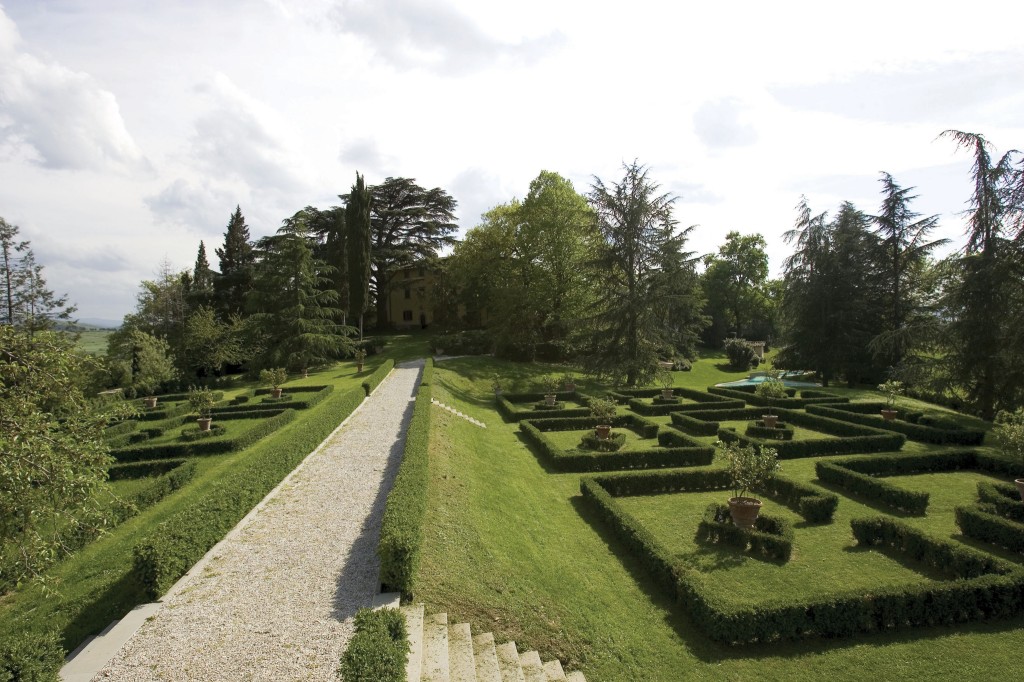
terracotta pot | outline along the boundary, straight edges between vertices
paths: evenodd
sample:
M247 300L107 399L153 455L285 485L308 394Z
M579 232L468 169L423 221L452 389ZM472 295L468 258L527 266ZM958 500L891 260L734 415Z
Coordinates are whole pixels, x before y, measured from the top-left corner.
M435 354L439 356L445 355L444 354L445 352L443 348L437 348Z
M212 418L198 418L197 421L200 432L206 432L210 430L212 421Z
M762 415L762 419L765 428L776 428L778 420L778 415Z
M565 391L570 392L571 392L575 391L577 387L576 384L572 383L565 383L563 387Z
M275 399L280 399L284 390L281 388L275 388L273 389L272 390L272 397Z
M896 410L882 409L881 414L885 421L894 421L898 414Z
M745 529L749 529L753 528L758 517L762 502L756 498L740 497L729 498L728 502L730 514L735 525L740 528Z
M556 403L557 394L546 394L544 397L547 406L554 406Z
M158 397L145 397L143 400L145 407L151 409L156 407L158 401Z
M661 394L662 399L669 399L673 398L673 393L674 389L668 388L666 389L662 389Z
M599 439L604 440L610 438L611 429L611 425L596 425L595 430L596 434Z
M1014 482L1018 490L1023 501L1024 499L1024 479L1016 479Z
M357 363L357 373L363 371L363 364L364 363L361 362Z

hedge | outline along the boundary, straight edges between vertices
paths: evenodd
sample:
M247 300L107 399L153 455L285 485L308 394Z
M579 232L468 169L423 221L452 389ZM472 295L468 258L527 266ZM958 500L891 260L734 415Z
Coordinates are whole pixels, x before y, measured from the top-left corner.
M103 432L104 439L105 438L126 434L135 431L139 425L137 420L133 419L126 419L110 425L105 428Z
M621 452L603 452L574 450L566 451L548 439L538 425L547 422L565 420L522 420L520 424L520 429L528 443L532 443L555 469L565 472L582 472L693 466L710 464L714 455L714 448L702 446L696 447L664 447L659 449L635 450ZM596 425L596 419L586 419L590 427ZM578 429L574 426L569 429L545 429L549 431ZM630 416L620 416L615 420L621 420Z
M176 457L203 456L221 454L246 448L296 418L297 412L289 409L262 421L236 437L213 440L204 440L123 448L111 451L111 455L119 462L129 462Z
M565 417L555 418L546 415L542 418L525 420L531 422L540 432L557 431L580 430L592 428L598 425L599 419L592 417ZM659 432L660 425L639 415L628 414L624 415L619 414L608 421L613 428L628 428L634 431L642 438L656 438Z
M65 651L62 646L57 631L43 633L25 632L14 635L5 633L0 636L0 682L56 682L60 679L57 673L64 663Z
M1011 564L930 536L892 519L862 520L852 524L860 542L880 546L890 553L907 554L909 558L939 566L963 578L955 581L879 588L869 593L842 591L830 596L746 606L729 604L702 591L703 574L676 560L637 519L623 510L604 486L610 477L582 478L580 490L615 534L651 573L654 580L689 613L692 619L711 639L731 644L740 644L820 637L837 637L921 626L1016 616L1024 605L1024 573Z
M384 380L395 366L394 359L388 358L369 376L362 382L361 386L365 392L365 396L369 396L374 389Z
M661 389L641 389L611 391L609 395L618 402L627 404L631 410L645 416L662 416L677 412L704 411L715 409L732 409L743 408L745 404L743 400L712 395L708 393L685 388L673 387L674 398L684 398L694 401L693 403L651 404L643 402L642 398L649 398L660 399Z
M786 409L775 409L779 417L789 423L836 436L830 439L816 439L785 441L759 439L742 436L731 430L719 429L717 434L720 440L727 442L738 441L744 445L752 444L774 448L782 459L810 457L825 455L882 452L900 450L906 439L904 435L798 411Z
M187 460L179 458L174 459L156 460L111 465L108 469L108 480L113 481L144 478L162 475L182 465Z
M714 386L709 386L706 391L715 395L742 400L750 404L765 407L788 409L796 409L805 408L810 405L823 404L848 403L850 399L825 393L824 397L807 397L802 393L800 398L792 397L796 394L794 389L786 389L787 394L791 397L783 399L772 399L759 396L754 393L757 387L750 387L750 391L736 388L725 388Z
M985 435L983 431L971 429L946 429L915 423L901 419L886 421L880 418L880 410L885 408L885 403L879 402L853 403L847 405L811 405L806 408L808 413L901 433L914 441L937 444L972 446L981 444ZM901 412L901 416L907 417L906 412Z
M308 409L318 404L334 391L332 385L287 388L288 392L282 397L289 398L277 401L263 402L256 404L241 403L215 408L210 413L215 417L242 412L246 413L290 409ZM292 396L297 393L308 393L314 393L307 398L299 399ZM254 392L258 395L269 394L271 389L258 389Z
M910 491L874 477L848 469L837 463L820 461L815 464L817 476L821 481L839 486L846 491L874 501L892 509L916 515L925 515L929 499L929 493L925 492Z
M341 658L338 673L343 682L406 682L406 660L410 646L405 618L399 609L385 608L376 611L364 608L357 612L354 620L355 632Z
M999 514L998 508L994 505L983 504L972 506L959 506L955 508L956 521L963 534L968 537L1002 547L1019 554L1024 554L1024 525L1018 521L1008 519Z
M776 427L770 427L764 426L764 420L752 421L748 423L745 433L746 437L768 440L777 440L792 441L794 437L794 430L784 422L776 422Z
M194 479L198 466L194 461L184 463L157 477L153 483L132 495L129 500L138 509L144 509L153 505L168 495L178 490Z
M514 405L534 403L544 399L544 393L519 393L517 394L509 394L496 397L498 411L505 421L510 421L514 422L526 419L538 418L538 412L532 409L526 410L517 409ZM544 410L542 419L559 418L586 417L590 415L590 408L584 407L555 410ZM589 402L589 396L585 396L575 391L561 391L556 393L556 401L561 402L571 400L585 404Z
M838 496L814 486L796 481L777 474L755 488L755 493L765 495L784 504L802 516L809 523L830 523L839 502Z
M357 388L343 393L333 393L323 406L304 417L301 428L292 429L271 447L263 447L252 452L183 509L158 526L152 534L134 548L133 575L143 585L148 598L156 599L162 594L229 531L292 470L330 434L339 423L356 409L365 397L363 389ZM295 411L287 411L275 419L289 415L294 419Z
M982 481L977 484L978 497L980 502L995 507L997 514L1014 521L1024 523L1024 505L1015 484L990 483Z
M428 357L415 402L413 413L406 436L402 461L385 505L377 551L381 561L380 581L389 590L399 591L408 598L412 593L412 580L419 562L426 509L426 495L429 473L428 453L430 436L433 360Z
M697 529L697 541L726 544L736 547L745 552L749 550L751 554L764 556L769 559L788 561L791 557L794 534L791 525L784 519L765 514L759 514L753 529L745 530L733 524L728 505L712 503L705 511Z

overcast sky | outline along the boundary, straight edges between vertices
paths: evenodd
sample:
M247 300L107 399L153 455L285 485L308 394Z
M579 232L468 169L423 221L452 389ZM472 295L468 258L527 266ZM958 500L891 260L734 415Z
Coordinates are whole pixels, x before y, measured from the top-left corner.
M640 160L663 187L679 196L675 215L683 225L698 224L689 247L701 253L715 251L729 230L765 235L775 274L789 250L780 237L792 225L799 196L806 193L813 210L834 212L843 199L872 214L879 207L879 171L889 171L903 186L917 186L917 211L941 215L940 235L961 241L963 205L970 195L969 158L937 135L947 127L985 134L1000 152L1024 145L1024 5L1005 0L945 6L943 2L775 2L688 3L533 0L499 3L462 0L40 0L0 3L0 214L30 240L53 288L79 304L79 318L118 318L132 309L140 280L153 277L164 259L177 269L191 268L201 239L212 258L236 203L242 207L254 239L275 231L283 219L306 205L328 208L362 171L372 185L388 176L414 177L422 186L442 186L458 200L461 228L472 228L487 208L523 196L540 170L558 171L586 193L594 176L616 181L624 161Z

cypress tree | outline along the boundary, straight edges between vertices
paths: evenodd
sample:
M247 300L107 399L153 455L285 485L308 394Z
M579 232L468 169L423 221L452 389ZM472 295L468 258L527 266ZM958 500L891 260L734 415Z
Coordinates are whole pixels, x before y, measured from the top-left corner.
M222 319L226 319L233 314L242 314L245 310L245 299L252 286L252 268L255 258L248 228L238 205L231 216L225 233L223 246L215 251L220 260L220 274L213 279L216 308Z
M345 217L346 245L349 305L349 312L354 317L358 315L359 321L359 339L363 340L363 317L368 301L370 273L370 233L371 197L370 191L365 186L364 177L357 172L356 182L347 198Z

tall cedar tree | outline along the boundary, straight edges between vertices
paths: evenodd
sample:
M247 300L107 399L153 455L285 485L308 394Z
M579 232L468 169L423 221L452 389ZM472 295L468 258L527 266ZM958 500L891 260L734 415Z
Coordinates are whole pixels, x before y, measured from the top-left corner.
M371 232L373 201L371 193L366 187L364 177L357 172L356 181L347 197L345 212L345 228L348 286L348 312L354 319L358 317L359 340L363 340L364 314L368 306L371 271Z
M251 335L250 342L257 351L253 361L254 369L284 367L290 370L301 370L332 360L352 351L352 341L346 335L347 330L336 323L338 312L336 308L337 294L329 285L330 266L315 258L309 227L301 211L295 218L287 219L276 235L259 239L256 250L258 256L252 293L249 298L250 314L247 323Z
M922 276L930 255L935 249L948 243L947 239L928 241L926 236L938 225L938 216L922 217L910 208L910 204L918 196L909 194L915 189L900 187L889 173L883 172L881 178L883 199L879 214L873 217L877 236L880 240L879 267L880 282L885 284L880 293L885 304L884 317L885 325L881 334L872 341L872 349L879 357L879 362L898 368L908 353L934 335L934 317L927 308L923 287Z
M665 294L657 286L662 249L668 236L674 233L676 222L672 216L673 196L658 193L659 186L647 178L647 169L635 161L625 166L623 181L608 186L596 176L588 197L597 217L597 224L602 237L594 263L599 270L597 311L592 320L593 330L588 351L588 362L595 373L632 386L649 381L653 376L658 358L658 350L671 342L669 331L663 326L661 314L666 304Z
M29 242L17 240L19 227L8 223L0 217L0 287L4 288L0 296L0 324L11 325L33 336L36 332L54 329L56 320L68 321L76 310L75 306L69 305L67 295L57 296L47 287L42 265L37 263Z
M982 135L947 129L941 135L953 140L958 150L965 149L973 153L972 178L974 187L966 213L968 220L967 244L961 256L949 262L952 273L943 301L948 320L946 358L953 383L965 390L968 403L983 418L991 420L999 409L1011 409L1021 402L1024 383L1024 368L1017 353L1020 348L1019 320L1011 317L1019 305L1014 302L1020 296L1021 260L1010 237L1006 218L1014 213L1013 205L1006 202L1014 175L1013 161L1016 152L1010 151L993 164L990 145Z
M188 298L191 309L196 309L200 307L213 305L215 273L210 267L207 257L205 243L201 241L199 247L195 264L191 276L188 281Z
M246 309L246 298L252 287L252 269L255 259L249 231L239 205L231 216L225 233L223 246L214 250L220 261L220 274L214 278L215 306L221 319L227 320L232 314L242 315Z
M370 288L376 304L378 330L386 328L390 318L389 309L392 280L397 269L421 261L435 258L442 247L451 246L456 242L453 235L458 228L453 219L457 202L441 188L427 190L417 185L413 179L388 177L382 184L370 186L371 210ZM348 204L350 195L342 195L341 199Z

